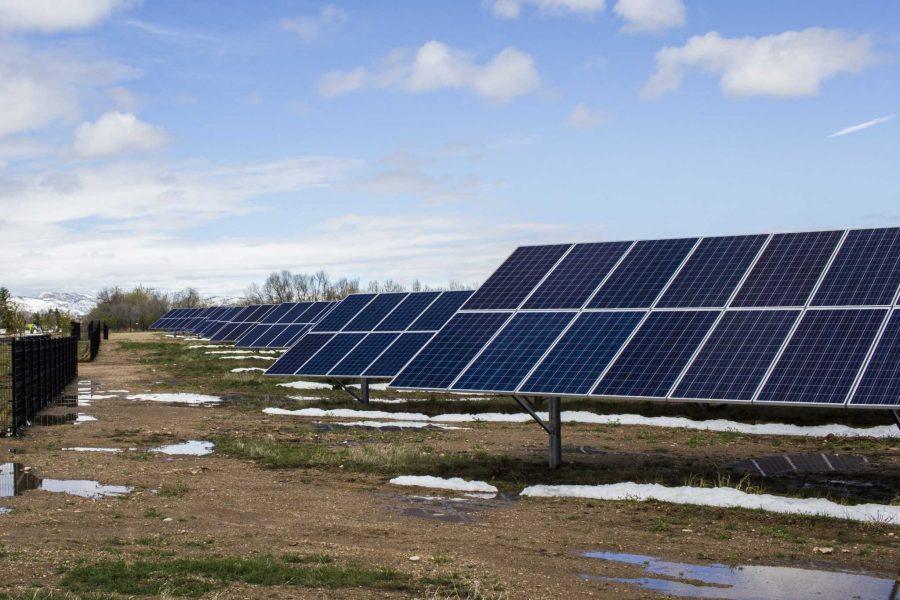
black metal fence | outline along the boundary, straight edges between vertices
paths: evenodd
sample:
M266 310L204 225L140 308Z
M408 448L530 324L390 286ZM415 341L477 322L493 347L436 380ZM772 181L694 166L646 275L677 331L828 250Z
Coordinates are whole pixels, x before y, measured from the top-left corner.
M33 420L37 412L55 400L67 385L77 378L78 348L77 339L73 337L28 336L9 339L0 344L0 410L0 417L6 417L0 423L0 429L13 434Z

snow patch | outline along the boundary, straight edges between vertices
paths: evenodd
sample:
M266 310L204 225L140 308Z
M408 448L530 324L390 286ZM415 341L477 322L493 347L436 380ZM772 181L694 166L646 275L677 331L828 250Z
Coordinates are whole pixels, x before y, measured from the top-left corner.
M657 484L624 483L591 486L577 485L538 485L525 488L520 495L531 497L569 497L602 500L634 500L639 501L654 500L671 503L731 508L757 509L775 513L824 516L847 520L900 525L900 506L872 504L842 505L824 499L783 497L767 494L751 494L729 487L706 488L685 486L669 487Z
M219 404L223 401L220 397L216 396L186 393L147 393L126 396L128 400L150 401L154 402L186 404L191 405L210 405Z
M448 425L437 424L428 422L410 421L345 421L331 424L338 426L354 427L385 428L417 429L434 428L444 430L462 430L467 428Z
M301 381L292 382L277 384L281 387L306 390L331 390L332 386L329 384L319 382Z
M191 440L181 443L161 446L150 450L154 452L170 455L181 456L204 456L212 453L214 446L213 442L204 441Z
M64 451L87 452L108 453L118 453L122 451L120 448L110 448L88 447L69 447L61 449Z
M244 355L230 355L228 356L220 356L217 358L224 360L244 360L248 359L267 360L274 360L276 357L268 356Z
M188 346L188 349L203 349L220 348L224 348L231 347L230 345L226 345L204 344L199 345L192 345Z
M131 392L128 390L122 389L118 389L116 390L106 390L106 392L113 394L127 394Z
M497 493L500 491L496 487L485 482L479 481L468 481L458 477L450 478L443 478L431 476L400 476L390 480L389 483L394 485L419 487L435 489L444 489L465 492L490 493Z
M74 422L75 425L88 422L92 422L97 421L97 418L86 414L78 413Z
M265 368L253 367L247 367L245 368L235 368L231 369L231 372L236 373L257 371L261 372L265 372L266 370Z
M240 354L252 354L255 352L248 350L240 350L233 349L229 350L217 350L206 352L203 354L212 355L235 354L235 355Z

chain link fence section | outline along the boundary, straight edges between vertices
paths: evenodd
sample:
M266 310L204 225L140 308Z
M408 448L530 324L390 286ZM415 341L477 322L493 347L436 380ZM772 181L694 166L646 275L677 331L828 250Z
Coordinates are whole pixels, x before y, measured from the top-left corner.
M13 398L12 355L12 338L4 337L0 337L0 435L8 431L12 431Z
M28 336L13 338L10 344L11 366L11 392L9 424L5 430L14 435L22 428L32 422L38 411L50 404L61 395L65 387L77 378L78 366L78 348L77 339L73 337Z

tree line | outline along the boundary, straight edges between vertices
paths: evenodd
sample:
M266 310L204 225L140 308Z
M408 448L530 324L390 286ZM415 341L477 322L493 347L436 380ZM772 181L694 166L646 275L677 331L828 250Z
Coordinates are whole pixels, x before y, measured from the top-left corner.
M43 311L32 312L21 310L12 300L11 294L7 288L0 286L0 333L11 335L24 333L28 331L53 332L69 332L73 317L69 313L54 309L50 309Z

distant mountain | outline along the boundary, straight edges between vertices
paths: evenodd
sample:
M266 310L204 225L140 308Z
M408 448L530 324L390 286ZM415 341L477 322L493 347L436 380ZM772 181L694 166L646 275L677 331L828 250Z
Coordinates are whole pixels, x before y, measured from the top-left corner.
M96 297L83 294L61 292L44 292L36 297L20 296L14 296L10 299L23 311L33 313L57 309L78 316L83 316L92 310L96 305Z
M242 300L240 296L217 295L219 296L209 296L203 297L203 302L208 305L213 306L222 306L235 304Z

